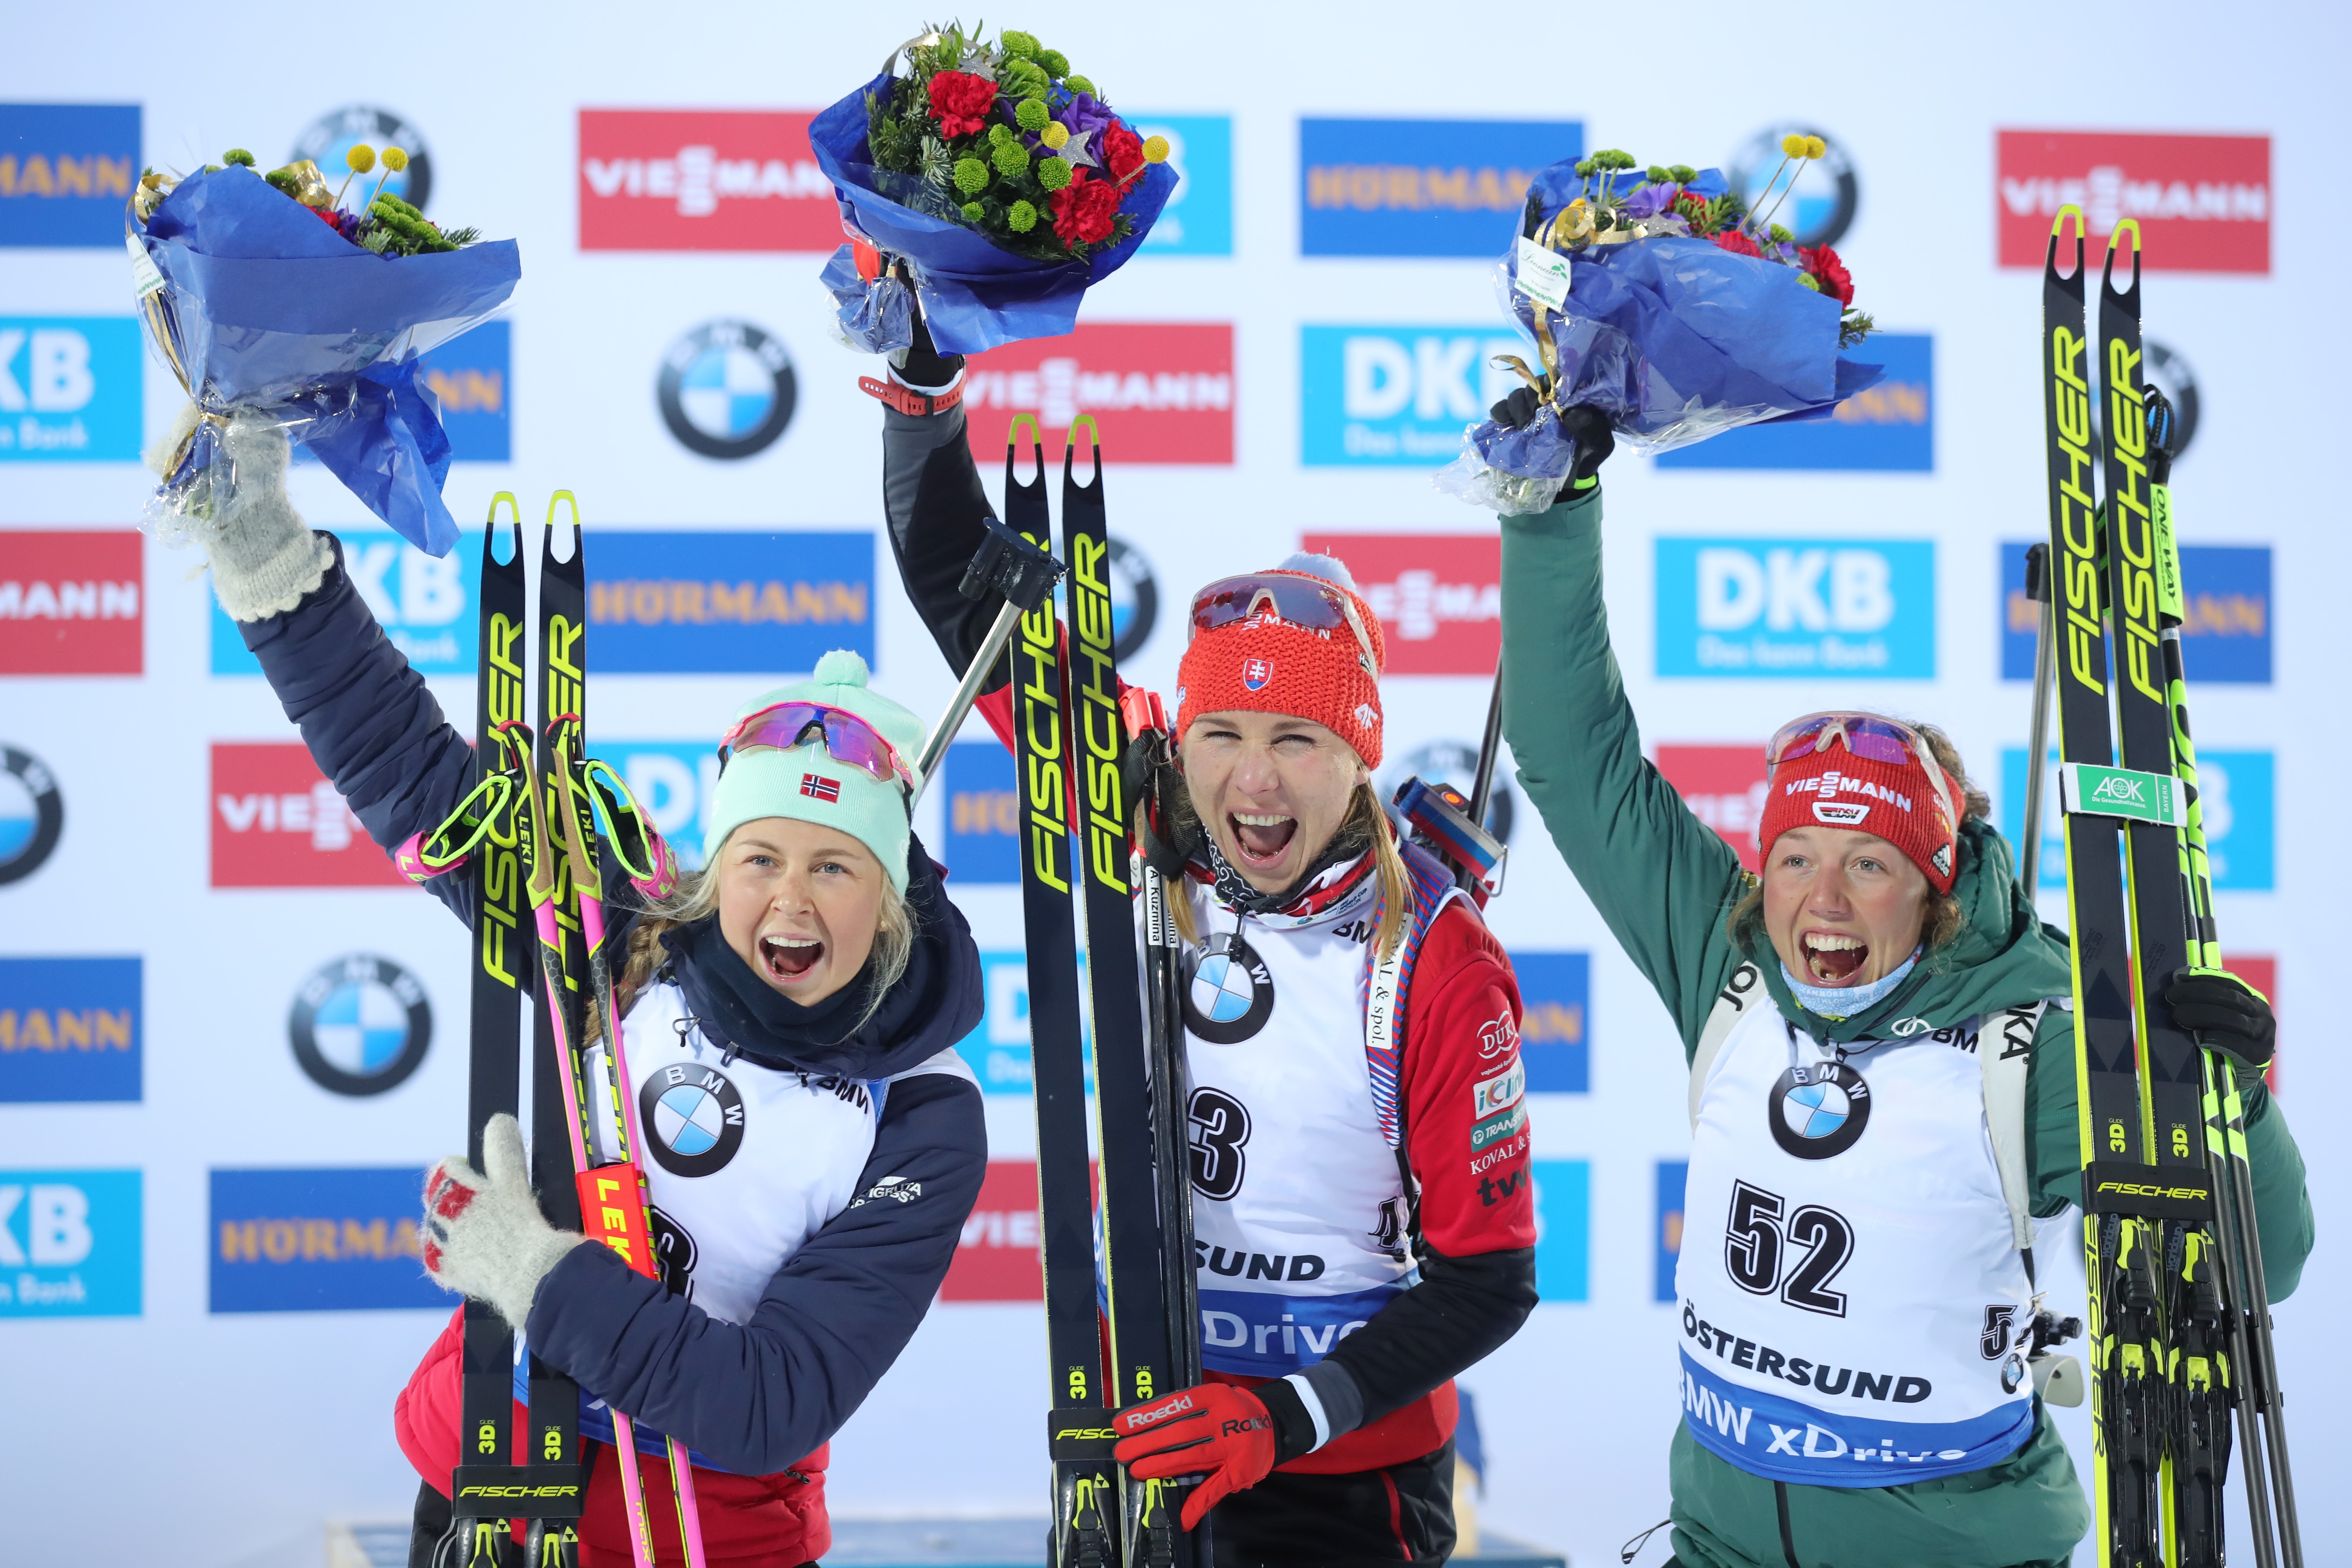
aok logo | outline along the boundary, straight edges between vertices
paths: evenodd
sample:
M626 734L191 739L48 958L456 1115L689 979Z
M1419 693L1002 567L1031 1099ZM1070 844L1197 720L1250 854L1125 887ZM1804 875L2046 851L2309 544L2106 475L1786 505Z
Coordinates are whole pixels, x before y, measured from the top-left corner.
M0 1318L140 1315L142 1305L142 1262L143 1250L141 1173L134 1170L18 1171L0 1171Z
M2052 221L2065 205L2083 207L2091 237L2102 243L2123 219L2139 222L2148 268L2164 270L2269 273L2273 215L2271 139L2265 135L2197 135L2024 131L1998 132L1995 205L2000 266L2039 268L2043 264Z
M142 536L136 531L24 531L1 533L0 537L0 675L39 674L138 675L143 670Z
M842 239L837 205L809 144L809 111L725 111L582 109L579 113L579 247L583 250L831 251Z
M1934 545L1926 542L1887 542L1864 546L1827 541L1664 538L1656 542L1657 673L1662 677L1719 676L1759 678L1825 676L1930 679L1935 675Z
M337 531L347 574L390 641L423 674L473 676L477 668L478 616L473 613L479 558L478 535L468 533L446 557L435 558L387 530L347 529ZM214 600L210 614L210 671L216 676L259 676L262 669L233 622Z
M137 461L142 431L143 368L139 325L133 318L51 318L0 317L0 461Z
M2275 891L2275 756L2268 751L2210 751L2200 748L2198 754L2199 801L2207 839L2210 869L2216 890L2258 892ZM2048 752L2039 888L2046 893L2065 886L2065 858L2057 752ZM2023 747L2004 748L2001 759L2003 831L2016 844L2021 832L2027 753Z
M1307 466L1434 466L1457 457L1465 427L1486 416L1489 406L1520 384L1514 374L1493 364L1496 355L1523 354L1524 342L1475 326L1307 326L1301 327L1301 461Z
M386 855L373 844L342 796L321 776L302 743L215 743L211 748L211 886L217 888L311 887L409 887Z
M0 957L0 1103L137 1102L142 1097L142 970L141 958L130 957Z

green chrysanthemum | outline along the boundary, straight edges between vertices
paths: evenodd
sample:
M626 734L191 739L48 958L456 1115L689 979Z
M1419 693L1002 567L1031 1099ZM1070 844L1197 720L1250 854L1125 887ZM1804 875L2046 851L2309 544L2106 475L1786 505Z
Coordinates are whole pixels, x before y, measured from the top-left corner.
M1800 272L1799 277L1799 281L1801 285L1816 292L1821 292L1821 284L1811 274Z
M1067 58L1056 49L1041 49L1036 58L1038 63L1053 77L1059 78L1066 76L1069 68Z
M1041 51L1039 40L1032 34L1015 30L1007 30L1000 33L999 45L1001 52L1008 58L1026 60L1037 58Z
M1073 166L1066 161L1058 157L1049 157L1037 163L1034 167L1034 174L1039 184L1048 193L1056 192L1067 186L1073 177Z
M240 148L228 150L224 155L224 164L239 165L250 168L255 167L257 162L253 153L248 151Z
M1002 75L1002 79L1007 89L1016 97L1042 96L1050 87L1050 79L1043 68L1030 60L1015 60L1008 64Z
M988 184L991 175L988 164L974 157L967 157L958 161L954 169L954 183L958 190L967 195L976 195Z
M992 156L993 164L998 173L1007 177L1015 177L1026 172L1030 166L1031 159L1029 153L1016 142L1009 142L997 147Z
M984 216L984 210L982 205L976 202L966 202L961 208L961 214L967 221L977 224L982 221Z
M1084 93L1093 96L1099 96L1090 79L1081 75L1070 74L1066 77L1066 85L1075 93Z
M1022 99L1015 107L1015 120L1022 130L1034 132L1041 130L1050 118L1048 106L1043 98L1034 96Z
M1028 233L1035 226L1039 216L1036 208L1029 202L1024 200L1015 202L1007 211L1006 220L1008 226L1014 233Z

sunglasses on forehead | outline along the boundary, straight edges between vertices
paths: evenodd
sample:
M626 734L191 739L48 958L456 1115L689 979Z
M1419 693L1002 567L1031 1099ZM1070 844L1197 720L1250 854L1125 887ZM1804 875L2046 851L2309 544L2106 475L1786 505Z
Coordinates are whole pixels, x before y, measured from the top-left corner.
M1768 768L1776 768L1782 763L1824 752L1834 745L1843 744L1851 755L1899 766L1916 757L1931 781L1948 820L1958 823L1946 776L1927 741L1913 727L1879 715L1851 712L1824 711L1804 716L1782 726L1766 744Z
M897 780L910 795L914 785L911 772L896 747L864 718L845 709L805 701L791 701L759 710L734 723L720 740L719 753L722 768L734 752L757 746L786 751L814 741L835 761L860 769L882 783Z
M1216 581L1201 589L1194 596L1187 641L1203 632L1255 620L1271 619L1329 635L1345 628L1355 639L1364 668L1376 677L1379 671L1370 637L1349 596L1335 585L1300 574L1269 573L1239 575Z

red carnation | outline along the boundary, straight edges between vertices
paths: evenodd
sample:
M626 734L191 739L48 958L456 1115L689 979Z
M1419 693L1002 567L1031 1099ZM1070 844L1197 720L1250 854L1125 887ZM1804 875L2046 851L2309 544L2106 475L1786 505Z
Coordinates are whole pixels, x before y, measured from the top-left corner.
M929 103L944 136L963 136L982 132L996 98L995 86L990 79L969 73L941 69L930 79L928 87Z
M1717 246L1733 254L1760 258L1760 250L1749 236L1738 227L1729 227L1709 237Z
M1114 124L1104 132L1097 144L1104 163L1118 183L1124 184L1145 166L1141 139L1124 124Z
M1119 187L1108 182L1090 177L1084 169L1076 172L1070 184L1050 196L1053 228L1067 246L1099 242L1110 237L1121 198Z
M1804 270L1814 277L1822 293L1835 299L1842 307L1851 305L1854 292L1850 274L1834 251L1827 244L1819 247L1799 249L1800 262Z

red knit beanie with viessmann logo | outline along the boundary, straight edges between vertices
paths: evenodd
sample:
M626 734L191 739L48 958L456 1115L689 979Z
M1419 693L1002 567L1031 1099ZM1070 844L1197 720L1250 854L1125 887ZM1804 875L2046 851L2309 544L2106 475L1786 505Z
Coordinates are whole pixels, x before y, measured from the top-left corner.
M1759 847L1767 864L1776 837L1798 826L1824 826L1873 834L1894 845L1920 869L1937 892L1948 893L1957 870L1957 824L1939 798L1935 781L1916 753L1898 764L1853 755L1841 743L1780 763L1770 778L1759 830ZM1946 775L1947 793L1953 787Z
M1180 661L1176 726L1179 742L1195 720L1207 713L1241 710L1276 713L1307 719L1324 725L1350 744L1367 767L1376 769L1381 762L1383 717L1377 677L1385 661L1384 633L1344 564L1331 557L1299 553L1259 575L1285 575L1316 579L1337 586L1351 602L1371 644L1372 669L1366 669L1359 642L1348 626L1327 632L1264 616L1194 635Z

